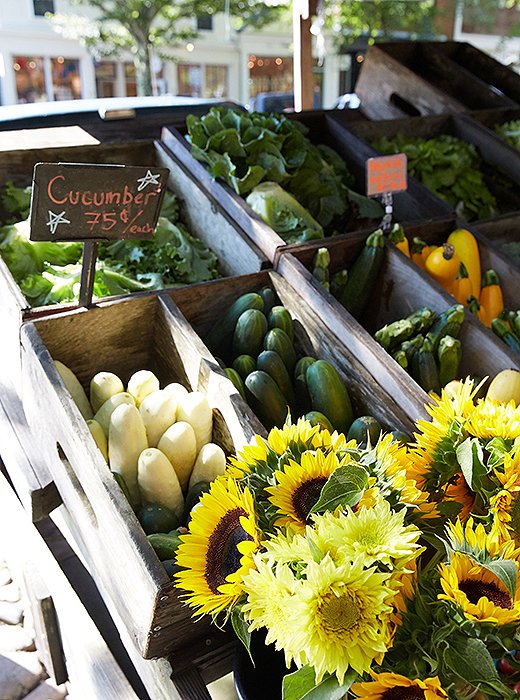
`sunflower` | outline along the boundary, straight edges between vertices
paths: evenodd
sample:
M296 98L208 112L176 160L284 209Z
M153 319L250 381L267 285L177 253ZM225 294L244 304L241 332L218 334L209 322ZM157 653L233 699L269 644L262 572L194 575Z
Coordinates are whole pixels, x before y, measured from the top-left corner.
M219 477L212 483L209 492L201 497L200 504L193 512L189 527L189 533L181 536L181 543L177 551L177 564L184 569L176 575L176 583L179 588L188 592L185 596L187 604L198 609L198 613L215 614L233 605L243 593L242 579L253 565L253 554L259 547L260 534L257 528L253 499L248 489L241 490L234 480Z
M471 516L464 525L460 518L453 522L448 523L446 527L446 532L450 546L455 551L467 552L469 547L475 555L479 555L483 554L488 558L520 559L520 549L517 548L514 541L510 539L502 542L494 531L488 532L487 533L482 523L475 524Z
M225 476L237 479L241 479L246 475L251 473L252 469L258 464L266 464L268 453L268 445L266 440L259 435L255 435L250 445L246 445L237 456L230 456L228 465L226 469Z
M446 693L442 688L438 676L423 679L411 680L404 676L392 673L373 674L374 681L365 683L354 683L350 690L359 698L366 700L436 700L448 697Z
M289 616L292 621L290 629L279 630L286 640L287 655L299 663L298 653L304 651L305 663L313 667L318 684L326 673L335 674L341 684L349 667L359 673L368 672L374 658L386 652L389 633L387 621L391 608L388 602L395 593L387 585L389 574L376 572L373 568L365 569L361 559L338 567L328 555L319 562L310 561L305 570L306 579L287 603Z
M498 625L503 625L520 621L520 586L513 598L498 577L463 554L456 551L451 557L449 565L441 564L439 568L441 585L445 593L437 595L439 599L449 601L457 605L469 619L481 622L489 622ZM518 563L517 565L517 580L518 578Z
M283 471L278 469L275 473L277 485L265 489L272 504L277 508L280 516L274 525L281 527L288 527L298 532L304 532L306 526L309 522L309 514L311 509L317 501L324 485L330 476L340 465L338 458L332 451L327 456L323 450L319 449L314 452L306 451L301 455L300 464L290 458Z
M475 493L472 491L462 473L457 473L445 487L442 502L455 502L460 504L461 508L457 516L464 520L470 515L475 503Z
M405 526L404 522L405 510L394 512L387 501L380 498L373 508L362 508L355 512L350 509L345 512L334 515L330 513L314 516L314 533L308 534L322 552L332 551L333 559L339 563L356 560L359 556L366 568L376 563L382 564L390 569L397 567L402 568L419 553L420 548L417 542L422 532L414 525Z
M485 438L501 437L507 439L514 439L520 436L520 406L517 407L513 402L505 404L490 399L486 399L478 402L468 421L467 428L469 433L476 437Z

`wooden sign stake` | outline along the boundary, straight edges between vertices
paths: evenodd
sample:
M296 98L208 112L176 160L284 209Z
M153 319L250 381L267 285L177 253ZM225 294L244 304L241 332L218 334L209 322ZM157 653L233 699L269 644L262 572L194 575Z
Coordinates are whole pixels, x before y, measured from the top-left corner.
M98 244L98 240L91 240L84 243L79 301L80 306L91 307L92 301L96 264Z

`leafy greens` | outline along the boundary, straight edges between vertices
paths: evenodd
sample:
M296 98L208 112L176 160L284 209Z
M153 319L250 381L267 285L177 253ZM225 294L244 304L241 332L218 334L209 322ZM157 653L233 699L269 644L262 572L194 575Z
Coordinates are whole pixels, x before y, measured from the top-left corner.
M520 119L512 120L495 127L495 132L515 148L520 150Z

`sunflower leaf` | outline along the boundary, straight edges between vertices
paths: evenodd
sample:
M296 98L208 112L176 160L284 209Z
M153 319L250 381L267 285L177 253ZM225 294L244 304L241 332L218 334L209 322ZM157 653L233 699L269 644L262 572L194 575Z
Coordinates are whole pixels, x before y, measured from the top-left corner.
M315 677L315 672L313 667L305 666L295 672L284 676L282 692L282 700L341 700L359 675L351 669L346 674L342 684L340 684L335 676L325 676L320 683L316 684Z
M252 662L254 663L251 653L250 645L251 641L251 634L248 630L248 625L242 613L241 609L237 608L233 608L231 615L231 620L234 632L247 651Z
M456 456L463 475L468 485L473 491L478 492L487 488L493 490L493 485L488 475L488 471L483 461L483 449L478 439L469 437L460 444L456 450Z
M355 465L349 464L340 467L335 470L324 485L321 491L319 499L310 510L311 513L335 510L339 506L353 506L358 503L368 485L368 473L363 467Z
M507 589L512 599L515 599L516 589L516 583L517 569L516 562L513 560L498 559L492 560L482 560L476 557L469 555L473 560L496 576L504 585Z

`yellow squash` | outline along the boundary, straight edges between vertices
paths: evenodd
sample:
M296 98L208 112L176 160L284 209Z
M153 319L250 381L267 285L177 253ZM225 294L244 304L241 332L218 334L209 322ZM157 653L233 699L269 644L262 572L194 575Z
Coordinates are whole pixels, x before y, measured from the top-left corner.
M478 300L480 296L481 278L481 271L480 256L477 242L473 234L469 231L465 229L457 229L450 234L446 242L453 246L458 257L465 266L472 284L472 293Z
M516 405L520 405L520 371L512 369L507 369L501 371L495 376L490 385L487 392L486 397L502 403L507 403L510 401L514 401Z
M504 308L503 294L498 276L492 269L486 271L482 277L482 284L480 298L481 306L485 309L486 317L484 324L491 328L491 322L500 315Z
M425 267L426 271L449 292L451 293L453 285L459 271L460 264L460 260L452 245L445 243L437 248L436 248L429 254L426 260Z

